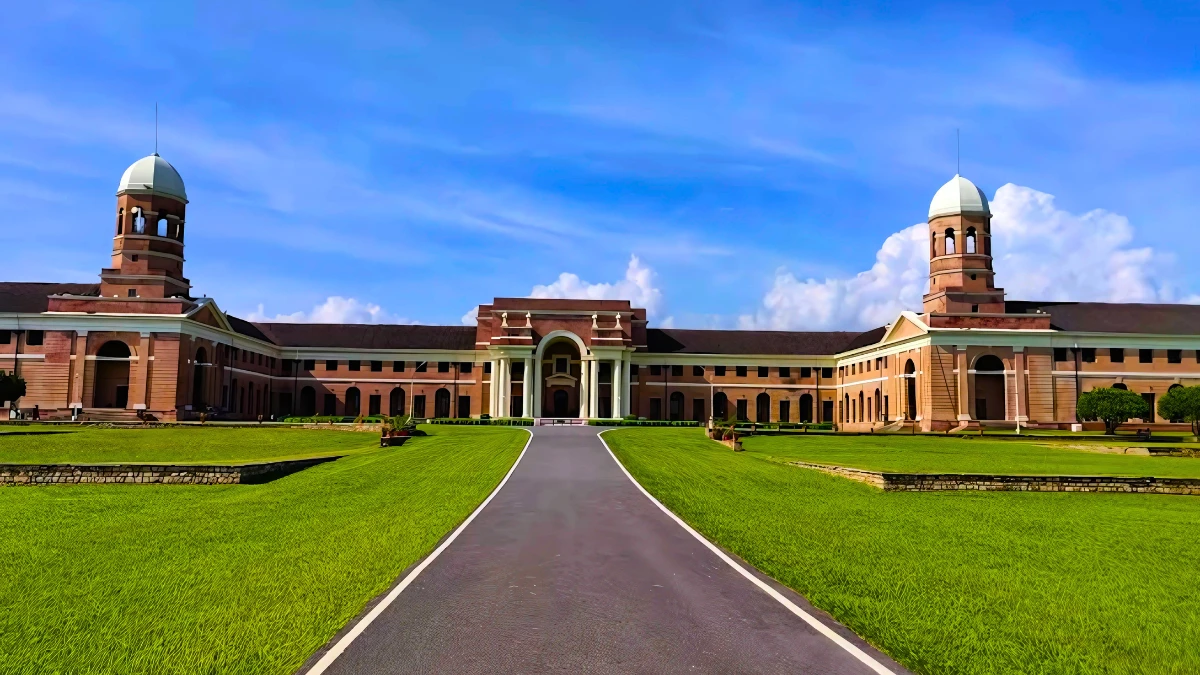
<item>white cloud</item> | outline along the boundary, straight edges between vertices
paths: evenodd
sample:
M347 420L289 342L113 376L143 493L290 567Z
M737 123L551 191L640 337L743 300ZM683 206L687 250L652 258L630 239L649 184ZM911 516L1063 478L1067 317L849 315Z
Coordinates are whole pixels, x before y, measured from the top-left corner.
M1126 217L1099 209L1077 215L1056 207L1053 196L1027 187L1007 184L998 189L991 203L993 214L993 253L998 285L1004 288L1009 299L1129 302L1167 302L1175 299L1175 291L1167 280L1172 266L1171 256L1146 248L1130 247L1135 232ZM779 269L758 313L739 317L740 327L779 330L865 329L889 323L902 309L921 310L921 299L928 286L928 226L922 222L889 236L877 254L873 267L850 278L800 279L784 268Z
M545 285L536 285L528 297L535 298L612 299L630 300L635 307L645 308L649 316L654 316L662 309L663 297L661 290L655 286L655 273L651 268L643 264L636 255L631 255L624 278L614 283L591 283L581 280L578 275L571 273L562 273L555 282Z
M339 296L330 296L321 304L317 305L309 312L300 311L289 314L278 314L272 317L266 315L263 304L259 304L256 310L248 316L249 321L267 322L377 324L385 323L398 324L411 324L416 322L393 315L378 305L371 303L364 303L354 298L347 298Z
M477 305L470 310L461 317L461 322L465 325L473 326L477 324L479 306Z

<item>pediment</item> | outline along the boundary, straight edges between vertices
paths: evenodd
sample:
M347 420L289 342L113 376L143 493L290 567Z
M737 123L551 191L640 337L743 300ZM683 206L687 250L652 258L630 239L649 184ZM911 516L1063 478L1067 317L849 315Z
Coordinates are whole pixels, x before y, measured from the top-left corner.
M928 334L929 330L927 325L914 312L906 311L901 313L889 328L880 343L895 342L914 337Z
M561 386L576 386L578 382L578 379L568 374L552 374L546 378L546 384L552 386L556 385Z
M226 331L232 331L232 328L224 314L216 305L214 301L210 300L202 302L188 314L188 319Z

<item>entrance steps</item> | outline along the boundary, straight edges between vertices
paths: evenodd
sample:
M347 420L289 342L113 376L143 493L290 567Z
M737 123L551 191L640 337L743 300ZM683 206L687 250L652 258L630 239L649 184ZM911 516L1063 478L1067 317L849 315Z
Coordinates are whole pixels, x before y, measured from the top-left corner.
M588 419L572 418L536 418L534 422L536 426L549 426L572 425L588 425Z

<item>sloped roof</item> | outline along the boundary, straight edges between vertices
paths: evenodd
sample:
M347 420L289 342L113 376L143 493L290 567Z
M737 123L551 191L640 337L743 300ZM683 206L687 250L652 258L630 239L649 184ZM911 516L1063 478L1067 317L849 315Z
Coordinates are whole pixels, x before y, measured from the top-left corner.
M1200 305L1120 303L1007 301L1005 312L1023 314L1042 312L1050 315L1052 329L1073 332L1161 334L1166 335L1200 335Z
M0 282L0 312L27 313L38 313L47 311L49 295L77 295L96 296L99 291L99 284L68 283L18 282Z
M475 326L449 326L370 324L257 323L248 324L258 330L269 340L277 345L291 347L369 349L414 349L467 350L475 348L476 330Z
M847 350L855 340L867 333L851 332L810 332L668 329L647 329L647 346L650 353L704 354L819 355L831 355Z

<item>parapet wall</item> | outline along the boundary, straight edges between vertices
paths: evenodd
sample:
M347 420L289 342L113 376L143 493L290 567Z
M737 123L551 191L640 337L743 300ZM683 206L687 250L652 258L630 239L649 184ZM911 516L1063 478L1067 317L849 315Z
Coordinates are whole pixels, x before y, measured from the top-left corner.
M0 464L0 486L42 485L92 483L97 484L254 484L267 482L321 463L334 460L339 457L321 457L307 459L237 465L161 465L139 464L50 464L40 465Z
M887 473L828 465L793 462L795 466L812 469L866 483L886 491L934 491L957 490L1055 492L1109 492L1200 495L1200 479L1178 478L1093 476L1038 476L1016 475Z

